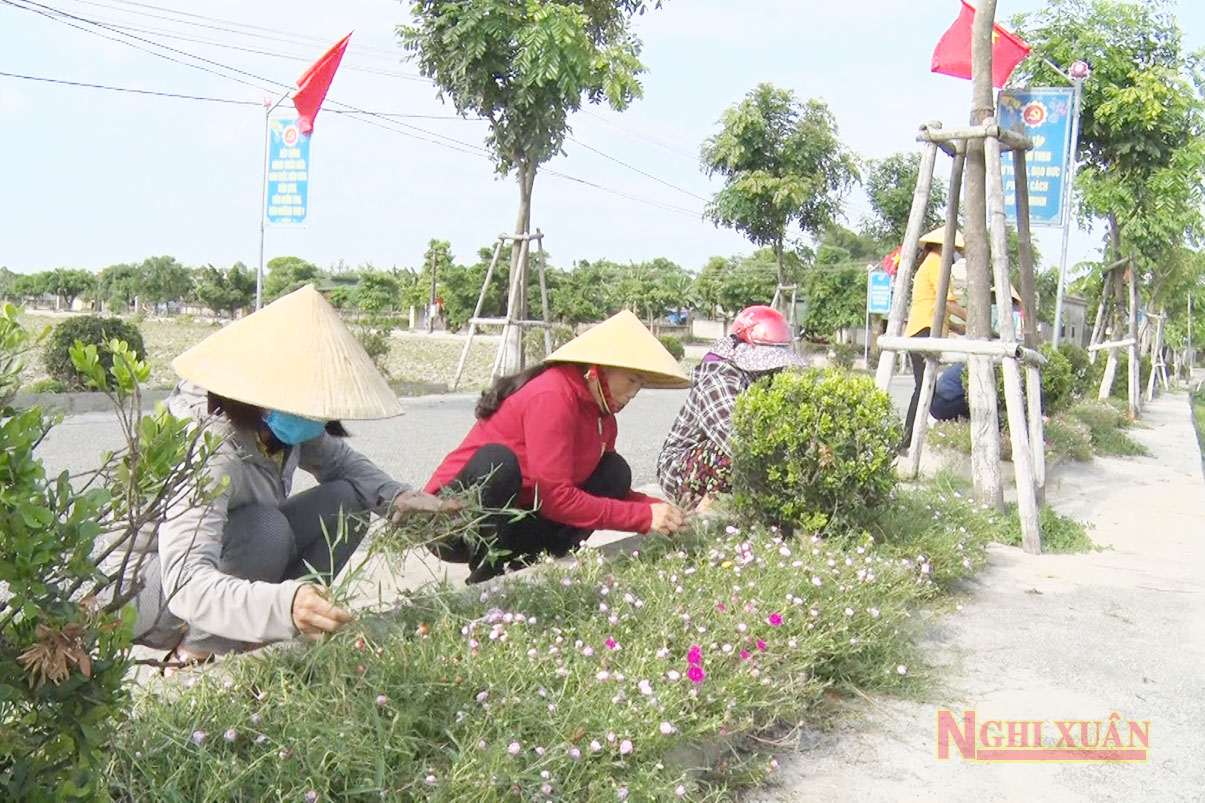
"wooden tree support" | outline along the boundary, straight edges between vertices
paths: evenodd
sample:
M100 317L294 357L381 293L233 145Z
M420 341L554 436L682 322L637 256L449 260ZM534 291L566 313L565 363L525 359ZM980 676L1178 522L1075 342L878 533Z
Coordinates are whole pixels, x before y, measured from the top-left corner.
M455 391L458 387L472 342L479 326L501 326L504 334L494 360L489 378L491 382L498 374L502 365L508 339L505 335L509 330L537 326L544 327L546 355L551 352L551 339L542 232L538 228L535 234L500 234L489 265L472 315L469 320L469 330L450 390ZM525 265L530 241L537 241L540 255L539 272L543 320L524 319L508 307L506 316L498 318L486 318L481 316L481 310L502 250L507 241L520 243L520 265ZM522 345L522 336L518 340Z
M1024 550L1037 554L1042 547L1037 505L1045 482L1044 441L1040 399L1040 367L1046 361L1036 350L1036 335L1026 332L1027 345L1018 344L1013 322L1012 292L1009 277L1001 155L1008 150L1016 153L1018 210L1029 211L1023 152L1033 146L1028 138L998 126L990 116L981 125L947 130L935 122L923 124L917 139L925 144L898 269L893 280L893 295L886 333L879 338L880 354L875 383L884 390L890 386L897 351L908 351L926 354L922 387L910 441L908 475L915 477L919 471L940 354L965 354L975 361L994 357L1002 362L1006 406L1011 440ZM947 296L968 140L982 139L985 154L991 263L998 309L999 340L901 337L912 277L915 270L924 215L928 203L938 147L954 157L944 235L941 270L931 333L944 334ZM1026 320L1035 321L1033 268L1027 216L1018 215L1018 229L1023 246L1020 264ZM973 370L967 393L973 404L994 403L995 389L984 384L990 372ZM972 430L973 452L994 447L995 432ZM992 477L999 497L999 471Z

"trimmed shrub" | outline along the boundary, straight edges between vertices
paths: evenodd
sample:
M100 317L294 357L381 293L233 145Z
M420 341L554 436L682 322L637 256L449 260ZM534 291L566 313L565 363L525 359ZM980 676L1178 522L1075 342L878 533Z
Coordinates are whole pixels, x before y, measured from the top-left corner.
M1093 368L1089 353L1084 349L1072 343L1064 342L1059 345L1058 350L1067 360L1071 368L1072 376L1072 394L1078 398L1085 398L1094 396L1099 383L1095 388L1092 384Z
M543 361L547 356L545 351L544 330L538 327L530 328L524 335L523 342L527 364L533 364ZM555 324L550 328L551 344L554 351L574 338L574 332L569 326L562 324Z
M1067 414L1086 426L1089 430L1092 447L1097 454L1115 456L1149 455L1149 450L1139 443L1131 439L1122 429L1128 424L1125 414L1108 403L1096 401L1082 401L1069 409Z
M70 349L78 339L85 345L96 345L100 362L107 373L113 362L113 356L108 344L114 339L126 342L130 349L141 357L145 354L144 342L137 326L120 318L95 316L82 316L67 319L53 329L44 351L44 366L50 377L61 382L70 390L84 390L88 387L82 374L77 371L70 356Z
M768 523L816 532L834 523L859 524L867 510L886 501L896 483L894 464L902 427L888 394L877 388L870 377L838 370L813 369L778 373L771 382L756 383L739 397L734 411L732 435L734 505L739 512Z
M667 335L661 335L658 339L670 354L679 361L683 359L685 355L685 350L681 339L675 336Z
M1072 364L1068 358L1049 344L1043 344L1038 351L1047 358L1047 363L1041 368L1042 409L1048 416L1068 408L1073 400L1075 378Z
M858 351L857 347L851 344L842 343L836 344L829 350L829 357L834 365L845 370L851 370L855 361Z

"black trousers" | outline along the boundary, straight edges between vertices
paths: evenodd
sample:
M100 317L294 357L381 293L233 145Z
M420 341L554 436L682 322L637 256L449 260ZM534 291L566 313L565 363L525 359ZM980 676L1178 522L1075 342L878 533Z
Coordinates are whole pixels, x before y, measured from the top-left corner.
M907 449L910 445L915 418L922 388L925 366L925 356L917 352L909 352L909 358L911 363L914 379L914 389L907 412L900 449ZM914 334L913 337L930 337L930 327L925 327Z
M492 515L482 527L481 542L472 545L460 540L432 547L432 552L442 559L451 562L467 562L472 570L467 583L478 583L501 574L508 563L520 565L547 553L560 557L568 553L589 537L592 531L551 520L535 512L516 520L505 514ZM494 508L512 507L523 482L518 459L509 447L499 444L486 444L479 448L448 485L454 490L462 491L479 486L483 506ZM631 488L631 470L624 458L613 452L604 454L594 472L580 487L589 495L618 499L627 498ZM496 549L508 551L508 556L488 560L488 543L492 541Z
M944 399L934 394L930 409L931 416L940 421L955 420L962 418L970 418L969 406L965 395L954 401Z

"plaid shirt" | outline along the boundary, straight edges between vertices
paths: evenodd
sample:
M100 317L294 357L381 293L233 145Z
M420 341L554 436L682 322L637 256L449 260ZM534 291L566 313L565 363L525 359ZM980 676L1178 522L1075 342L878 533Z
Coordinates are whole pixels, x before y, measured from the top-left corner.
M681 465L686 454L696 447L710 443L716 445L725 455L732 456L728 442L733 408L739 394L753 383L754 377L725 359L700 363L693 371L691 392L672 426L658 459L657 475L664 488L672 484L675 467Z

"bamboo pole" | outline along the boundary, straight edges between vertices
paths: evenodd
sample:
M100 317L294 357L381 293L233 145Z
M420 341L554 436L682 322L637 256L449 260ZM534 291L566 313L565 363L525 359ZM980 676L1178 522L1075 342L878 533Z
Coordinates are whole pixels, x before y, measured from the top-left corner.
M513 321L526 319L526 294L530 236L520 240L518 260L515 266L518 273L517 277L512 276L508 298L508 303L500 348L490 378L491 382L498 375L511 373L510 369L517 373L525 368L525 358L522 328L514 325Z
M1019 253L1020 292L1025 325L1024 338L1025 345L1031 349L1037 349L1039 345L1038 327L1039 323L1036 310L1036 284L1034 275L1033 252L1030 228L1030 218L1026 153L1018 151L1013 154L1016 188L1016 210ZM1027 364L1025 368L1025 392L1030 443L1033 450L1035 479L1039 503L1043 502L1046 477L1044 423L1041 406L1041 375L1040 368ZM1053 334L1056 348L1060 334L1057 330L1059 323L1056 315L1056 330Z
M922 141L937 142L946 142L960 140L983 139L991 137L1003 142L1007 150L1030 150L1033 146L1032 139L1009 129L998 126L994 123L965 127L931 130L923 130Z
M496 246L490 263L487 269L480 294L475 306L473 315L470 320L469 331L458 364L450 390L455 391L462 376L463 371L475 332L476 325L474 321L479 318L486 294L503 245L506 239L505 235L499 235L498 242Z
M996 358L1013 357L1027 364L1044 365L1047 360L1041 353L1027 348L1016 342L1008 342L1000 340L971 340L963 338L923 338L891 337L884 335L879 338L881 346L892 350L909 351L929 354L978 355Z
M541 306L544 328L545 358L552 353L551 327L546 276L546 257L543 245L543 236L541 231L537 228L537 241L539 257L539 280L541 296Z
M1148 403L1154 400L1156 382L1159 377L1160 369L1163 365L1162 352L1164 318L1161 314L1157 319L1151 357L1152 368L1149 376L1146 397ZM1165 375L1163 381L1166 390L1167 383Z
M987 233L986 174L984 140L973 138L967 140L966 189L966 230L968 285L968 338L986 340L991 337L988 238ZM971 413L972 473L975 501L1003 511L1004 504L1000 473L995 371L990 358L973 355L968 362L968 398ZM991 73L991 52L996 0L981 0L972 27L972 106L970 120L972 126L982 125L994 112Z
M910 290L925 213L927 209L932 185L934 165L936 160L937 147L936 143L927 143L923 152L900 259L892 284L892 300L886 331L886 335L897 336L902 332L910 299ZM881 349L879 362L876 373L876 384L883 389L887 389L891 381L896 353ZM929 127L940 128L941 123L931 122L924 125L922 131Z
M1108 341L1093 345L1088 347L1087 351L1094 352L1111 349L1124 348L1132 345L1132 340L1128 338L1120 340Z
M948 195L946 222L943 234L943 249L933 317L930 329L930 336L945 335L946 307L956 241L959 206L965 159L964 155L957 155L952 166ZM910 443L908 476L914 477L918 475L938 369L936 357L930 356L925 359L925 369Z
M1118 349L1113 346L1109 351L1097 399L1102 401L1108 399L1111 393L1116 371L1118 359L1117 353Z
M1128 394L1129 410L1132 417L1137 418L1141 410L1138 335L1138 322L1137 318L1138 304L1137 266L1131 253L1129 268L1129 338L1134 341L1129 347Z
M1020 365L1015 357L1006 357L1002 363L1006 406L1012 448L1023 549L1030 554L1041 554L1041 534L1036 493L1033 447L1031 443L1021 379ZM984 139L986 170L986 188L990 201L989 205L992 265L995 278L998 326L1000 337L1008 342L1016 338L1009 271L1000 142L994 136Z

